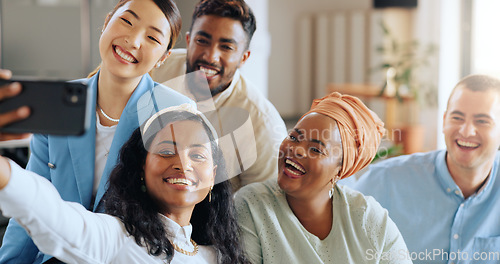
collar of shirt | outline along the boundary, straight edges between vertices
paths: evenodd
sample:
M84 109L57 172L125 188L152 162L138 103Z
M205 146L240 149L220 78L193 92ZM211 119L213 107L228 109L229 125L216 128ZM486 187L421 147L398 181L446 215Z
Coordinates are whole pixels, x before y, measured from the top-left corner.
M463 200L464 198L461 190L455 182L450 174L446 163L446 159L447 151L442 151L437 155L435 163L441 185L445 193L448 193L456 196ZM491 170L486 182L475 194L471 195L468 199L472 199L479 198L484 196L490 192L494 181L495 181L498 170L500 155L498 151Z
M168 236L171 242L184 249L188 251L193 251L195 246L190 242L192 231L192 225L190 224L187 226L181 226L177 223L171 219L165 216L166 215L159 214L164 225Z

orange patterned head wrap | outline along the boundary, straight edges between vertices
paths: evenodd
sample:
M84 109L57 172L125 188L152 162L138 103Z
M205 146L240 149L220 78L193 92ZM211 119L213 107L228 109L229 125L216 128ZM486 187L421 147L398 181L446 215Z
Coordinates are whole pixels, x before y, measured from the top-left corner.
M313 112L322 114L334 119L337 123L340 133L342 144L343 158L342 167L339 173L340 178L345 178L352 175L366 166L373 160L385 131L384 124L376 114L372 111L359 99L353 96L347 95L343 95L337 92L334 92L322 98L314 100L309 111L301 117L301 119L308 114Z

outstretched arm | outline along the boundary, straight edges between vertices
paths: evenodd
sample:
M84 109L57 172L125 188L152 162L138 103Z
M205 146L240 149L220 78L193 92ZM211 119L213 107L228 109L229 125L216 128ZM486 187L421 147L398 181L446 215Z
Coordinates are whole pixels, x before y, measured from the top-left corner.
M25 228L41 251L54 256L65 262L72 263L107 263L112 259L124 243L123 226L117 218L107 215L93 213L88 211L81 204L63 201L57 191L49 181L32 172L23 169L13 162L0 156L0 209L7 216L13 217Z
M5 187L8 183L10 179L10 166L7 159L2 157L0 159L0 190L4 189Z
M34 263L39 250L25 230L15 219L11 219L4 234L2 246L0 249L0 263L4 263L8 264L13 263ZM31 155L27 168L32 171L38 174L46 177L50 177L49 167L46 165L49 160L48 148L48 140L47 135L35 134L32 139L30 147Z

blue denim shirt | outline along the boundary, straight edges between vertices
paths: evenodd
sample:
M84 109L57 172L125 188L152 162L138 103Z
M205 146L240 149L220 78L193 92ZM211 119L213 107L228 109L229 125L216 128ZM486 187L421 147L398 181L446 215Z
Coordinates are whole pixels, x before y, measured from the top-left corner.
M401 232L409 250L409 256L417 263L500 263L500 187L499 172L500 152L497 152L493 167L485 185L475 194L465 199L460 189L451 177L446 164L446 150L427 152L393 158L371 165L367 173L361 176L359 180L353 183L345 182L349 186L367 195L373 196L379 203L389 211L389 215L396 224Z

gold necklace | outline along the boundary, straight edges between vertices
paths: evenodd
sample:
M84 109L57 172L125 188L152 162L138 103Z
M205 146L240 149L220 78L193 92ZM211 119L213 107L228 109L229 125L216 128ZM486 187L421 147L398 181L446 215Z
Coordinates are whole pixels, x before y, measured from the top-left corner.
M176 244L171 242L175 250L185 255L190 256L195 256L198 252L198 244L191 238L190 240L194 248L195 249L191 252L185 250L181 248L177 245Z

